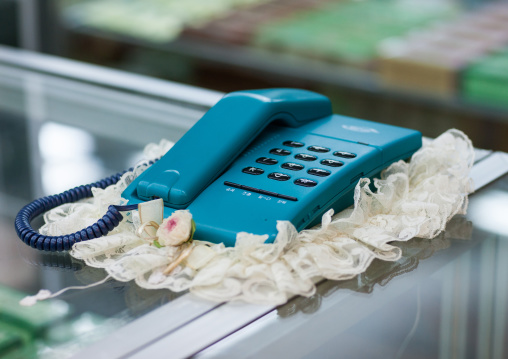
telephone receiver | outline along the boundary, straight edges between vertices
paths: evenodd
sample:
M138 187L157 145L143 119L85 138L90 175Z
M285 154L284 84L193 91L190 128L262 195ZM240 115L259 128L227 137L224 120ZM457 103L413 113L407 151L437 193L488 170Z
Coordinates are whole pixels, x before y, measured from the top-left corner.
M266 242L273 242L277 234L276 225L277 220L289 220L299 230L318 224L323 213L332 208L337 212L352 205L354 188L360 178L375 176L392 163L409 157L422 145L421 133L417 131L333 114L330 99L320 94L302 89L266 89L234 92L226 95L201 118L163 157L144 172L127 187L122 195L131 205L157 198L163 198L165 218L178 209L189 209L196 224L195 239L234 246L237 233L244 232L267 236Z

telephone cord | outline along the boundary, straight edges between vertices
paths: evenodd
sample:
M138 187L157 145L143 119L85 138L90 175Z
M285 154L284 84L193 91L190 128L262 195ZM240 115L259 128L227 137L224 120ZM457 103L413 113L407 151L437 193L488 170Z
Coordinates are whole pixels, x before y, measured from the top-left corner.
M118 182L124 173L134 170L132 168L127 170L93 183L76 187L59 194L40 198L30 203L21 209L18 213L15 220L15 228L18 236L24 243L32 247L40 250L53 252L70 250L74 243L101 237L106 235L116 227L123 219L123 215L119 212L129 211L137 209L137 204L133 205L110 205L105 215L95 223L81 230L69 235L53 236L47 236L39 233L32 228L30 222L38 216L60 205L77 201L88 197L92 197L92 188L99 188L103 189ZM154 163L150 160L149 165Z

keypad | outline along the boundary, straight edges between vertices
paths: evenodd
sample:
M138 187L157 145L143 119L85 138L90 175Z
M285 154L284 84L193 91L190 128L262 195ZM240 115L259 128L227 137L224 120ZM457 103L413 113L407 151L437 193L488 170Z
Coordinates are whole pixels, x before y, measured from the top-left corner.
M333 155L338 157L345 158L355 158L356 156L356 154L344 151L337 151L333 153Z
M308 170L307 173L309 173L309 174L321 177L325 177L330 175L332 173L328 170L317 168L312 168Z
M305 168L304 167L304 166L300 164L288 162L289 163L283 163L281 166L282 168L287 169L294 171L299 171Z
M317 157L313 155L302 153L295 155L295 158L304 161L313 161L317 160Z
M301 178L297 179L293 182L297 185L307 187L313 187L317 185L317 183L316 181L304 178Z
M261 157L256 160L257 164L258 163L269 165L274 165L278 163L279 162L275 159L266 157Z
M323 178L332 175L332 168L344 166L344 162L334 159L329 158L321 159L319 154L324 154L333 151L333 156L348 159L356 158L357 154L346 151L335 151L327 147L318 145L311 145L299 150L314 152L314 154L308 153L298 153L294 155L294 159L307 162L319 161L319 164L314 163L314 167L305 169L306 166L299 163L291 162L283 162L279 168L295 172L305 170L309 176L314 176L314 179L308 178L303 178L291 179L292 175L280 172L270 172L266 177L270 179L282 182L292 180L295 185L306 187L313 187L318 185L317 177ZM292 154L292 150L276 147L269 150L269 153L275 156L271 157L258 157L254 162L264 165L274 166L280 163L276 156L281 156L288 156ZM234 187L241 188L273 196L280 198L284 198L296 201L297 199L289 196L247 186L233 183ZM250 166L242 169L242 172L253 175L264 175L266 171L261 168ZM295 148L302 148L306 144L298 141L288 140L281 143L279 145ZM325 168L318 165L326 166Z
M268 176L268 178L273 179L279 181L286 181L290 179L291 178L289 175L277 172L273 172L275 173L270 173Z
M295 141L287 141L283 142L283 145L290 147L294 147L296 148L303 147L305 144L301 142Z
M339 167L343 166L344 163L343 162L331 159L325 159L320 162L320 163L326 166L335 167Z
M260 175L264 173L264 170L259 168L253 167L247 167L242 170L243 174L244 173L255 175Z
M268 151L272 154L273 154L281 156L286 156L291 154L291 151L284 149L279 148L275 148Z
M313 145L314 146L310 146L306 148L310 151L321 153L325 153L331 151L329 150L331 149L326 147Z

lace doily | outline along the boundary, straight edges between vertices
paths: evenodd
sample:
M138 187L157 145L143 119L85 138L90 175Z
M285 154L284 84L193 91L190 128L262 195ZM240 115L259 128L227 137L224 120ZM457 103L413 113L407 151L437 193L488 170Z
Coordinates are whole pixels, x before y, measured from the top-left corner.
M407 241L415 237L431 239L444 230L447 222L456 214L464 214L468 203L467 197L473 187L469 177L474 158L473 146L467 136L457 130L449 130L433 141L426 141L421 149L414 154L410 162L398 161L382 172L380 179L375 179L373 185L376 190L372 192L370 179L361 179L355 189L354 206L335 215L330 211L323 215L321 225L298 233L291 223L282 220L277 223L278 234L273 244L263 244L264 237L241 232L237 234L236 246L232 247L195 240L190 256L168 275L163 274L164 270L179 253L174 247L158 248L149 244L136 234L140 219L135 210L108 236L74 244L70 254L90 266L105 269L110 276L120 281L134 280L139 286L149 289L165 288L177 292L188 290L201 297L215 301L242 300L246 302L262 304L282 304L294 295L312 296L315 291L315 282L320 279L345 280L364 272L375 257L387 261L397 261L401 255L401 250L389 242ZM55 236L73 232L94 223L107 209L110 204L124 204L121 193L135 177L147 168L147 161L136 166L134 170L125 174L119 182L103 190L94 188L94 198L84 202L64 205L47 213L44 218L46 223L40 230L42 234ZM169 142L164 141L157 145L149 145L145 151L146 161L162 156L170 147Z

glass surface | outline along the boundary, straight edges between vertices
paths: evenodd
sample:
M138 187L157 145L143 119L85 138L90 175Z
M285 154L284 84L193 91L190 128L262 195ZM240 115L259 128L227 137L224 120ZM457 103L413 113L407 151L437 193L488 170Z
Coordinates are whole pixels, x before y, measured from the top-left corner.
M149 92L153 82L123 75L129 88L120 89L107 75L102 83L97 79L97 72L62 75L52 75L50 70L36 70L3 62L0 50L0 244L0 356L8 358L42 358L67 357L128 327L137 319L154 313L166 303L172 304L186 316L184 304L199 306L192 299L165 290L150 291L139 288L132 282L122 283L110 280L103 284L83 290L71 290L31 311L20 310L16 303L25 295L34 294L41 288L57 291L68 286L91 284L105 278L105 271L88 267L64 253L42 253L26 246L17 237L13 227L14 216L21 207L35 197L65 190L73 186L93 181L134 165L146 143L159 141L162 136L176 141L200 116L209 102L191 104L182 99L181 93L164 97L165 89L156 94ZM317 294L310 298L298 297L258 318L241 324L240 329L199 353L195 357L265 357L430 358L504 358L508 351L508 285L506 281L508 244L505 221L508 191L508 175L501 179L472 195L468 215L455 217L449 224L445 233L434 240L417 239L400 245L405 256L393 263L375 261L365 273L352 280L340 282L326 281L319 284ZM134 331L135 335L147 334L153 326L173 326L176 316L168 315ZM216 309L214 303L199 307L204 317ZM168 332L160 332L152 341L162 340ZM182 318L182 327L197 318ZM219 329L225 323L217 321L211 330ZM236 306L238 313L245 314L240 306ZM191 340L199 344L200 337Z
M199 118L206 106L196 99L196 104L172 103L170 99L144 93L136 94L128 90L113 89L109 86L22 68L0 62L0 233L2 249L0 253L0 357L5 358L60 358L69 356L137 318L182 295L165 290L143 290L132 282L124 283L109 280L103 284L83 290L71 290L57 297L29 308L20 307L17 302L26 295L36 294L41 288L54 292L70 286L85 286L106 278L105 271L88 267L64 253L48 253L35 250L27 246L18 239L13 226L15 215L20 208L36 197L58 193L78 185L90 183L132 166L141 158L144 145L166 138L176 140ZM35 227L41 223L37 220L32 223ZM25 59L20 53L18 60Z
M260 319L200 353L197 358L269 357L277 353L280 357L308 358L505 358L508 353L508 283L506 279L508 264L505 258L508 251L508 239L506 223L500 227L496 218L506 218L508 202L501 202L496 206L491 199L508 196L508 174L471 196L469 210L466 216L458 215L449 222L444 233L433 240L417 239L397 244L403 251L402 259L393 263L375 260L365 273L351 280L342 282L326 281L321 283L316 294L309 298L297 297ZM495 218L486 225L485 217Z

